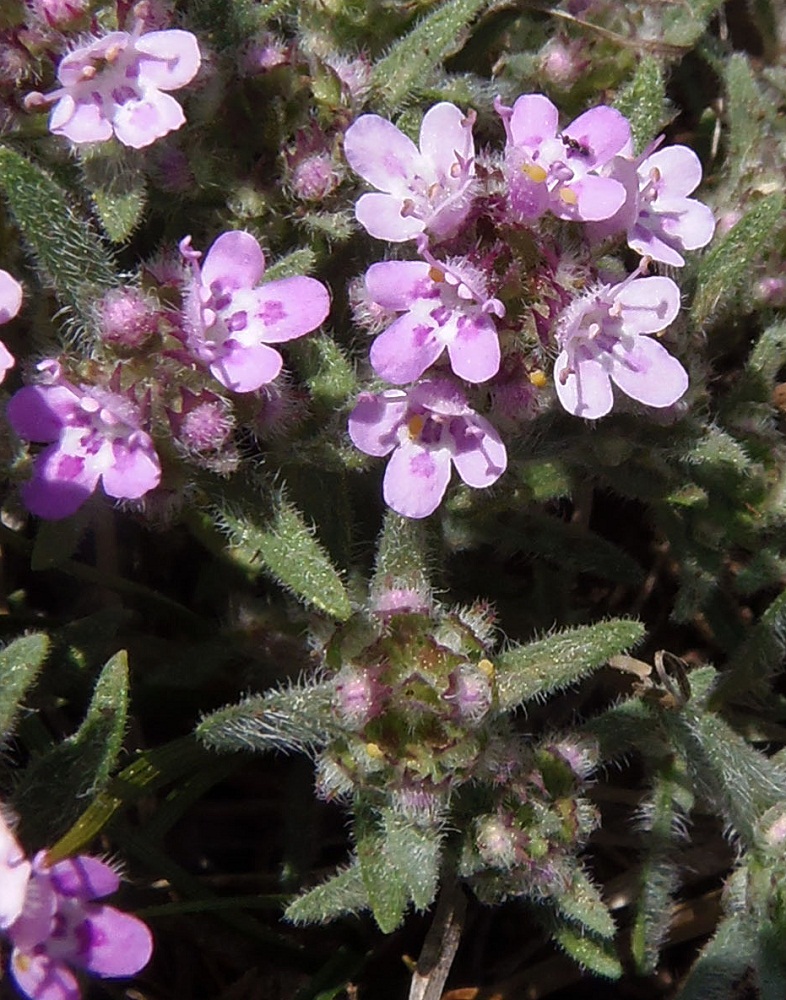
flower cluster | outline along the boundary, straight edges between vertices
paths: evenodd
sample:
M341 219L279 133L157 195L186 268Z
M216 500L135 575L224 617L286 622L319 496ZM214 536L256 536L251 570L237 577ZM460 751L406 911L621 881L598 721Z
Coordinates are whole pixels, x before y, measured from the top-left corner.
M183 456L210 470L227 473L238 459L230 440L235 426L231 402L220 393L251 394L271 384L281 372L283 359L272 345L298 338L316 329L327 316L330 303L327 288L314 278L296 276L260 284L265 267L264 255L254 236L238 231L219 235L199 266L200 253L192 249L189 236L180 242L184 265L174 259L159 268L160 288L179 296L179 307L166 309L150 294L131 288L110 290L95 310L112 377L96 385L90 364L73 377L65 369L73 360L44 359L38 366L38 383L18 390L7 405L7 419L20 439L45 446L34 458L32 477L22 485L22 500L32 513L51 520L71 516L100 486L109 498L139 501L162 484L162 465L154 438L172 439ZM129 385L129 371L140 372L139 385ZM256 399L257 409L262 411L266 400Z
M472 131L475 117L444 101L429 109L422 122L419 148L393 124L375 115L362 115L345 132L346 159L355 172L379 190L360 196L354 214L370 235L397 244L414 241L419 260L388 260L371 265L354 295L355 319L375 335L369 356L374 375L397 388L362 394L349 419L349 435L358 448L371 456L391 455L382 486L386 502L397 512L416 519L432 513L443 499L453 465L467 485L483 488L495 482L507 467L506 449L492 423L476 412L458 380L506 427L523 422L551 401L546 370L553 365L554 396L569 413L594 420L608 414L614 403L613 385L635 402L658 408L670 407L686 393L689 378L681 363L656 339L679 316L680 291L667 276L644 276L652 260L681 267L684 251L706 246L714 233L711 209L689 196L702 180L697 156L683 145L660 149L660 138L635 158L629 122L618 110L607 106L591 108L561 130L557 107L542 94L520 96L511 107L495 102L507 136L503 155L476 155ZM619 281L600 271L598 262L612 240L622 235L643 260L633 272ZM559 225L574 225L572 237L560 235Z
M125 977L134 975L146 965L152 952L152 937L148 928L141 920L98 901L118 890L120 879L112 867L96 858L84 855L50 864L44 850L28 860L0 812L0 932L11 944L10 972L19 990L32 1000L79 1000L81 992L73 970L86 971L102 977Z

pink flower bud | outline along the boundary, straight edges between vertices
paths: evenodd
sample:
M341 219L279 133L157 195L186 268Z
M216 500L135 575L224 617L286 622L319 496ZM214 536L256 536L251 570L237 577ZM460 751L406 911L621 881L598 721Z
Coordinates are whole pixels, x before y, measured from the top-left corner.
M225 446L234 428L234 421L229 404L224 400L207 391L197 395L183 389L182 398L182 408L180 413L170 413L170 421L178 441L190 452L198 454L212 453L219 450Z
M786 277L780 276L768 276L759 280L754 287L754 296L757 303L762 306L781 308L786 304Z
M448 691L442 697L453 706L457 719L472 725L478 725L488 712L492 702L492 689L488 678L480 668L469 662L458 667L450 674Z
M560 89L566 90L573 86L581 77L589 65L589 61L581 56L585 47L582 39L570 40L560 36L549 41L542 51L540 57L540 72L547 82Z
M132 287L111 289L99 303L98 310L101 336L103 340L115 346L133 350L139 348L157 331L160 310L154 302L142 292Z
M86 27L88 23L90 4L90 0L32 0L31 6L33 15L50 28L65 32L79 30Z
M360 730L369 722L381 713L389 693L388 688L381 684L370 670L360 670L346 665L335 677L335 707L342 721L353 730Z
M382 589L371 598L371 611L382 619L387 620L400 614L416 614L429 615L432 606L430 595L420 589L403 587L391 587L386 589Z
M521 860L522 852L520 841L520 832L514 828L512 817L501 815L482 816L477 822L476 845L482 858L489 866L500 869L508 869L513 867Z

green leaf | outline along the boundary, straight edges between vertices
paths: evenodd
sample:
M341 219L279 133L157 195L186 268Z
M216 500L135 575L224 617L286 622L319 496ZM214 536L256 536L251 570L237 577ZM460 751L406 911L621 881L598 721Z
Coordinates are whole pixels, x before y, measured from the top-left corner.
M614 619L593 625L575 628L526 645L505 650L495 661L496 679L500 709L509 710L534 697L543 697L577 682L605 664L610 657L626 651L641 641L645 634L644 626L636 620Z
M50 647L49 637L43 633L34 633L17 639L0 652L0 742L10 734L22 700L35 681L47 657Z
M118 155L99 148L98 152L82 156L82 167L85 184L92 197L97 214L108 237L115 243L126 242L141 222L147 201L146 190L146 178L138 159L125 149Z
M375 920L383 933L391 933L401 924L409 901L409 895L405 881L386 853L384 840L378 833L369 831L358 839L357 852L363 882Z
M333 729L332 686L327 684L294 685L247 698L236 705L223 708L206 716L198 725L195 732L198 739L211 749L223 752L284 750L307 751L325 743Z
M427 524L422 520L406 518L387 508L384 518L383 528L379 539L374 570L370 588L372 595L377 596L392 589L410 589L426 595L430 592L427 568L430 550Z
M259 495L252 503L245 497L238 500L219 495L215 499L213 514L214 527L227 538L224 550L229 559L253 577L264 571L283 587L309 604L339 620L347 620L352 612L349 596L340 577L314 533L314 529L306 524L301 513L280 491L267 498Z
M321 884L305 892L292 901L285 910L284 917L296 924L326 923L342 915L358 913L369 907L369 901L358 862L356 860L348 867L339 871Z
M14 797L31 839L40 843L51 843L52 837L61 833L72 823L83 807L83 800L101 791L107 783L121 747L126 725L128 698L128 668L126 651L120 651L107 662L100 675L84 720L77 732L32 762L24 772Z
M746 213L742 219L727 233L701 261L697 277L697 288L691 312L691 319L697 326L703 326L729 308L736 295L747 285L755 262L761 254L770 248L773 235L781 225L784 205L784 195L778 191L764 198Z
M487 6L488 0L448 0L423 18L402 38L395 43L386 56L373 67L372 84L382 103L389 110L399 109L414 92L426 82L448 56L460 50L466 37L467 30L474 20Z
M633 78L619 93L613 105L630 121L633 137L635 150L641 152L658 134L670 118L666 109L665 83L660 61L652 56L646 54L638 64Z
M602 899L597 887L580 868L576 867L570 873L567 884L555 894L555 903L561 915L597 937L612 940L616 933L616 926L608 908Z
M309 247L304 247L290 253L267 268L263 278L264 283L296 276L308 275L315 269L317 261L315 252Z
M786 650L786 590L772 601L757 624L752 627L744 643L733 653L710 698L710 708L718 708L731 698L755 693L764 694L763 683L773 673L781 667Z
M385 855L401 880L416 909L422 911L428 908L434 900L438 886L438 879L441 848L441 839L435 830L417 828L393 811L387 809L382 812Z
M583 934L572 926L564 925L556 929L553 933L554 940L567 954L583 968L608 979L618 979L622 974L622 965L610 941L600 941L593 937Z
M678 1000L735 1000L740 996L739 984L744 982L753 963L756 947L756 937L752 919L740 915L735 915L722 920L713 938L705 945L690 972L678 996Z
M307 383L315 405L330 411L340 410L348 400L356 395L358 387L357 379L354 368L340 347L332 337L318 334L305 338L292 346L292 354L296 359L298 369Z
M732 53L725 67L725 81L727 93L726 117L728 124L728 147L726 158L731 174L729 184L733 189L743 180L760 174L762 169L761 153L762 145L768 140L769 128L773 118L773 105L762 93L747 58L742 53Z
M72 207L66 194L54 180L38 166L9 147L0 147L0 186L11 212L45 277L50 280L62 302L73 307L83 320L89 321L91 304L96 296L118 284L112 254L98 236L89 220L80 217Z

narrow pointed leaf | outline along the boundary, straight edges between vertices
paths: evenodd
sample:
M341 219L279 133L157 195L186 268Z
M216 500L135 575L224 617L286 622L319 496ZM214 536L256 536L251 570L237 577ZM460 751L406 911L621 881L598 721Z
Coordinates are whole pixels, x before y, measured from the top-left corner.
M296 924L326 923L342 915L358 913L370 906L359 864L355 861L348 867L339 871L321 884L305 892L290 903L284 914L286 918Z
M50 647L49 637L43 633L35 633L17 639L0 652L0 741L4 740L12 731L17 713L26 694L33 685L47 657Z

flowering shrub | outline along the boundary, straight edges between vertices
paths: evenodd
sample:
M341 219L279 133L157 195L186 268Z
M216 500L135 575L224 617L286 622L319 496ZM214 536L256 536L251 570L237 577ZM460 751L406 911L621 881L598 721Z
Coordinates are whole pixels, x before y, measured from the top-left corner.
M786 996L783 954L786 786L782 667L786 621L784 160L782 19L775 4L707 4L566 0L547 7L463 0L373 4L282 0L29 0L0 10L0 455L2 459L0 627L0 925L0 960L8 989L38 1000L74 1000L104 988L94 977L136 980L106 988L138 996L427 998L593 990L588 977L606 977L609 996L675 994L675 1000L738 1000L740 988ZM429 922L419 961L400 963L422 933L413 910Z

